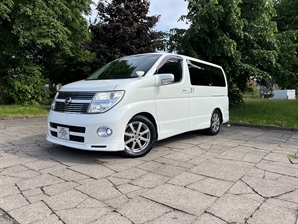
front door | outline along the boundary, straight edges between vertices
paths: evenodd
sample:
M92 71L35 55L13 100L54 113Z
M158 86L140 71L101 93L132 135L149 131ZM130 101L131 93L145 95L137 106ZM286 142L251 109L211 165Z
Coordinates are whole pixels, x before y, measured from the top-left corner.
M187 77L183 75L183 59L178 56L170 56L167 58L165 58L158 68L156 74L164 74L169 73L174 75L174 83L167 85L163 86L155 87L155 94L156 110L157 118L159 126L159 139L161 139L181 133L188 131L188 116L189 108L188 97L190 89L189 88L189 81Z

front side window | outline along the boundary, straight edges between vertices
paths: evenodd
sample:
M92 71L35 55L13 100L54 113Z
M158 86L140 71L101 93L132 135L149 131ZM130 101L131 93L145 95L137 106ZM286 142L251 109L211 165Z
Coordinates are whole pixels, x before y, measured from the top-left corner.
M85 79L88 80L92 80L113 79L118 79L135 78L139 76L135 73L138 71L142 71L146 74L152 66L158 59L161 55L159 54L148 54L144 55L139 55L129 56L121 58L109 63L102 67L87 78Z
M157 73L155 74L173 74L174 76L174 82L178 82L182 80L182 59L178 58L171 58L169 59L157 69Z

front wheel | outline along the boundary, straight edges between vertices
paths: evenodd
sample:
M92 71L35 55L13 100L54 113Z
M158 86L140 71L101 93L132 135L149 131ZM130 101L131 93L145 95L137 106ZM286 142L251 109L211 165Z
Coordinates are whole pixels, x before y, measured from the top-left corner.
M206 128L206 133L211 135L215 135L218 134L219 130L220 130L221 120L221 116L219 112L220 111L214 110L216 111L213 111L210 122L210 126L207 130Z
M127 125L124 134L124 142L125 144L124 151L119 152L124 156L127 157L140 157L146 155L152 148L155 142L156 138L156 131L155 127L149 119L143 116L139 115L137 115L130 120Z

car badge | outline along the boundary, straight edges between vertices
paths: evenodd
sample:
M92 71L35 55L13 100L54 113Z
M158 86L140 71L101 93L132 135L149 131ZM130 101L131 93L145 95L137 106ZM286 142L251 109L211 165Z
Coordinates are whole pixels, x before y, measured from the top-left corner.
M72 99L73 98L69 97L65 99L65 105L69 105L71 103Z

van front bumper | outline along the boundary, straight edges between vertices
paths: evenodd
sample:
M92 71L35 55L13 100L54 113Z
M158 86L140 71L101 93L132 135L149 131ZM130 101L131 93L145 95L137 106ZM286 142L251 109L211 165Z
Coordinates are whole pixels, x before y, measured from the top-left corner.
M50 111L48 118L48 132L46 137L47 141L60 145L83 150L98 151L124 151L124 133L126 125L128 120L123 117L123 113L119 113L119 111L114 111L114 114L111 110L108 117L106 114L72 114ZM97 134L97 130L102 126L109 127L113 131L112 135L108 137L101 137ZM68 130L68 139L64 139L58 136L58 128L62 128L61 127Z

